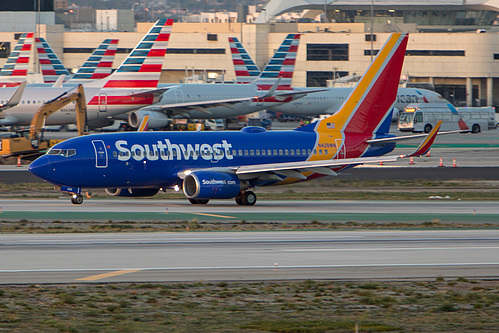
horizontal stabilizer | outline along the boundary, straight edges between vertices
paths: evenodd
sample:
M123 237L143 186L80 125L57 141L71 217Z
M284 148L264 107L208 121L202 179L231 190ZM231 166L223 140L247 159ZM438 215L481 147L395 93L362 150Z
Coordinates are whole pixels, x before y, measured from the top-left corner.
M443 121L442 120L437 122L437 123L433 129L427 136L415 151L410 154L404 156L402 157L407 157L418 156L426 154L430 149L430 148L434 141L441 126Z

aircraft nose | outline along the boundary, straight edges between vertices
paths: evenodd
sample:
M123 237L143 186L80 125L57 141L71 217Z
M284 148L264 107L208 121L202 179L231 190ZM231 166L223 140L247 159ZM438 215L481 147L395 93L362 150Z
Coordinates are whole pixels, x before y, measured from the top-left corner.
M28 169L30 173L31 173L36 176L43 179L48 180L48 176L50 171L50 162L49 157L44 155L40 157L31 163Z

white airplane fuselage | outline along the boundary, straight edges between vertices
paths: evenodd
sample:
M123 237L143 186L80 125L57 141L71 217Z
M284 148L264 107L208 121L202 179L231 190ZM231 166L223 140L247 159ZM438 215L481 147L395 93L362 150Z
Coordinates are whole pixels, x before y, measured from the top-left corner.
M127 95L148 90L144 89L120 89L89 87L85 87L85 95L87 103L87 118L89 125L106 120L113 116L140 108L151 104L153 101L152 97L148 98L132 98ZM77 87L27 87L24 92L21 102L16 106L0 113L0 125L8 125L25 126L30 125L34 115L44 103L57 97L67 92L75 92ZM72 124L76 123L76 116L75 103L73 102L56 112L46 119L46 125L57 125ZM16 88L0 88L0 103L5 103L11 97Z
M338 88L330 88L326 91L309 94L302 98L292 101L288 103L272 107L271 111L281 112L287 114L305 116L314 116L324 114L334 114L340 107L351 92L353 88L346 88L340 87ZM394 106L397 110L402 110L408 105L414 103L443 103L448 102L439 94L430 90L411 88L398 88L397 97ZM297 88L294 90L302 90L306 91L307 88Z

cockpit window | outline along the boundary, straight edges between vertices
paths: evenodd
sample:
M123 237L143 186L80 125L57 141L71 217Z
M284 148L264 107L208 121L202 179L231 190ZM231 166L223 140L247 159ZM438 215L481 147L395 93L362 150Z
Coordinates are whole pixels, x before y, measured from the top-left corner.
M75 155L76 153L75 149L52 149L47 152L47 155L57 155L61 156L68 157Z

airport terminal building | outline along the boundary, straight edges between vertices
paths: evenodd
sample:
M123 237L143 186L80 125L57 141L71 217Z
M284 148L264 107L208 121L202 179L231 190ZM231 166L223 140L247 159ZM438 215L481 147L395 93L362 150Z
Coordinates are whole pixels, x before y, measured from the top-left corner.
M360 0L317 1L311 0L271 0L253 23L237 23L232 21L217 23L175 23L163 67L162 82L178 82L194 74L227 81L236 79L227 37L238 37L258 66L263 68L288 33L302 33L293 80L294 87L315 86L326 86L328 80L354 74L362 75L391 32L411 32L402 79L410 85L431 85L446 98L458 105L499 105L499 27L497 23L499 0L380 1ZM49 5L42 16L0 7L0 66L3 66L21 33L35 31L45 37L67 68L78 69L105 38L119 38L119 50L113 67L116 69L153 23L137 22L134 32L130 30L129 13L108 11L104 14L94 15L94 24L80 25L75 30L73 18L70 25L57 19ZM301 17L292 21L282 19L282 14L299 11ZM96 24L98 15L108 15L105 26ZM12 18L18 15L23 18L24 26L14 25ZM32 70L36 73L36 64Z

